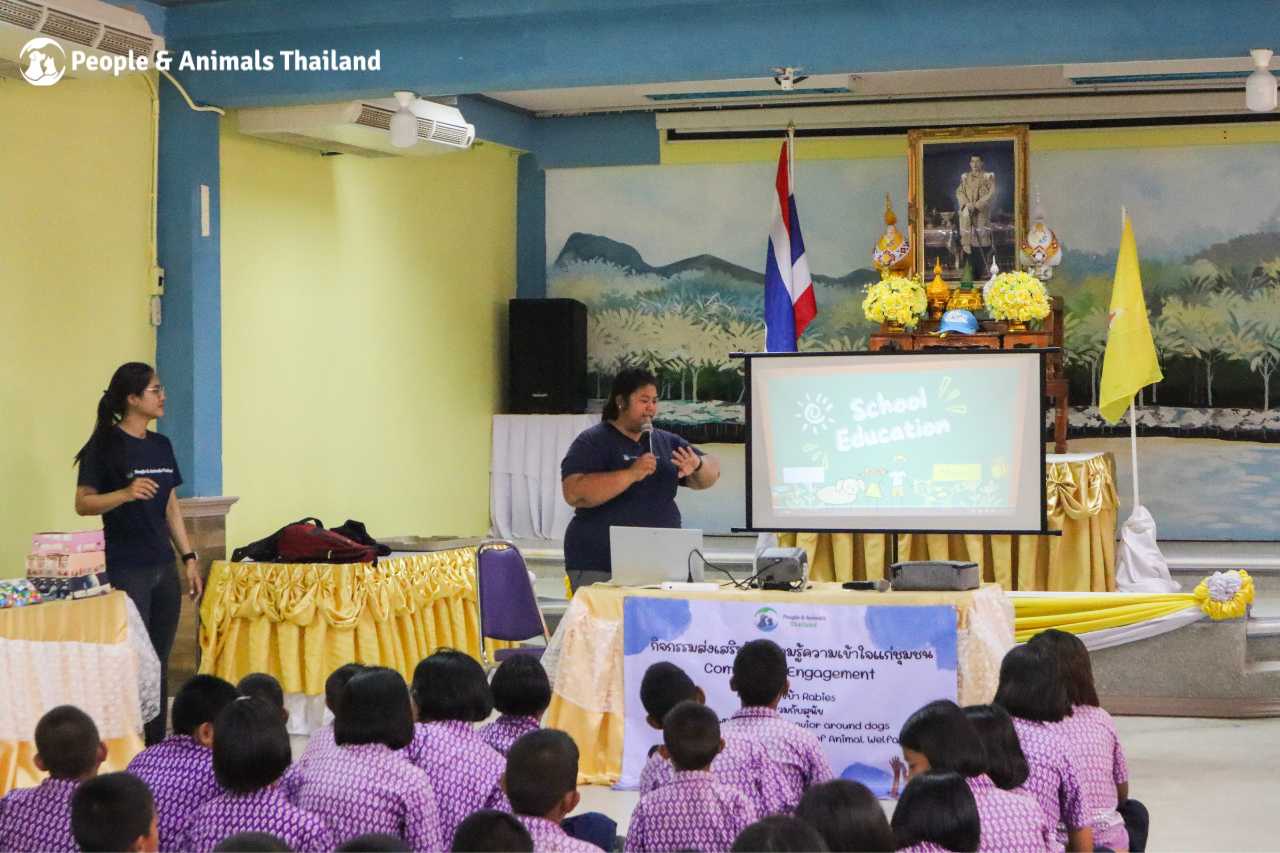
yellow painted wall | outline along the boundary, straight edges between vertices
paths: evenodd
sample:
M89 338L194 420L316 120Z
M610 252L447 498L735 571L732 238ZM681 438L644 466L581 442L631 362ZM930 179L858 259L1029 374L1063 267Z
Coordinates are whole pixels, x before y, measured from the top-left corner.
M137 76L110 80L65 79L51 88L35 88L20 80L0 80L0 448L0 577L22 576L32 531L100 527L100 519L78 518L73 511L75 471L70 462L90 433L98 399L118 364L132 360L155 361L155 335L148 321L148 247L152 141L149 89Z
M364 520L375 537L407 533L477 535L487 530L491 416L501 407L506 301L515 294L516 153L494 145L432 158L323 157L314 152L241 136L228 116L221 134L224 493L241 497L228 518L229 546L243 544L300 517L314 514L333 527L349 518Z

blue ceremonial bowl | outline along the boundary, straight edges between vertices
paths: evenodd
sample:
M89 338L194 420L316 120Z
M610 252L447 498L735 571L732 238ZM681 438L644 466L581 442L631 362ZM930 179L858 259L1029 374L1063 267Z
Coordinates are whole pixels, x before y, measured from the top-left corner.
M971 334L977 333L979 328L978 322L974 315L971 311L963 309L954 309L948 311L943 315L939 329L939 333L948 333Z

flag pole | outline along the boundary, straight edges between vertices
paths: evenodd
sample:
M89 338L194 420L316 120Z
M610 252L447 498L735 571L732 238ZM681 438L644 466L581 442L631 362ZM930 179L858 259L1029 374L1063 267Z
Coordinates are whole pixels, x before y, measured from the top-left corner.
M788 185L791 193L795 193L794 172L794 164L795 160L794 155L795 129L795 124L790 121L786 129L787 141L788 165Z
M1136 428L1136 404L1138 393L1135 393L1130 403L1129 413L1131 448L1131 468L1133 487L1133 505L1135 509L1141 505L1139 488L1138 455ZM1122 204L1122 241L1127 218L1126 208Z

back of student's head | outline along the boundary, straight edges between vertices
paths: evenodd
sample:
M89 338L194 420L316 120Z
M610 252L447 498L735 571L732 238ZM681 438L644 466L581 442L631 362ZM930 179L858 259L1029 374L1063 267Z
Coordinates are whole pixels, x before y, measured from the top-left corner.
M216 780L221 787L233 793L248 793L264 788L278 780L291 764L290 741L279 709L258 698L242 697L223 709L214 723L213 766Z
M577 746L566 733L553 729L543 729L523 735L517 740L508 752L505 775L505 786L507 797L515 813L528 816L542 817L549 813L568 793L576 791L579 757Z
M510 814L496 810L486 809L474 812L462 821L456 829L451 846L452 853L532 853L534 847L530 835L521 823Z
M679 703L695 699L698 689L681 667L669 662L659 662L648 667L642 678L640 689L640 700L647 714L656 725L661 725L667 713Z
M256 672L245 676L238 682L237 689L242 696L257 698L278 709L279 713L287 719L287 712L284 702L284 692L281 684L276 678L266 673Z
M966 706L963 710L982 743L985 760L985 771L995 784L1002 789L1011 790L1019 787L1027 780L1029 769L1016 732L1009 715L1002 707L995 705Z
M680 770L701 770L707 768L720 750L722 743L718 717L714 711L702 703L688 700L679 703L663 718L663 737L666 748L675 767Z
M385 833L369 833L352 838L336 848L336 853L409 853L410 848L404 840L397 836Z
M80 784L73 794L70 811L71 830L77 844L84 853L98 853L102 851L127 851L134 847L138 839L152 836L155 820L155 810L152 794L146 783L129 773L117 772L95 777Z
M1090 655L1083 642L1074 634L1050 628L1034 636L1027 642L1032 648L1042 649L1056 660L1059 677L1067 694L1069 704L1073 706L1091 706L1096 707L1100 705L1092 671Z
M928 760L929 769L937 771L953 771L967 777L978 776L984 772L985 760L982 743L972 725L956 703L946 700L939 700L927 704L911 715L903 725L898 740L900 747L922 755Z
M731 848L732 853L805 853L810 850L825 853L828 849L821 834L805 820L789 815L772 815L747 826L736 838Z
M829 850L841 853L856 853L895 850L894 836L880 803L866 786L851 780L837 779L812 786L804 794L796 810L796 816L815 828L823 838Z
M776 643L762 638L746 643L737 654L733 664L731 687L739 696L743 706L768 706L782 695L787 686L788 668L784 652Z
M953 772L927 772L912 778L905 787L895 808L891 824L899 848L930 842L951 851L976 851L979 845L980 833L979 817L975 800L963 776Z
M1003 707L1011 716L1033 721L1058 722L1070 713L1070 705L1064 685L1059 677L1056 657L1048 652L1043 646L1019 645L1007 652L1000 667L999 686L993 703Z
M191 678L180 688L172 704L171 717L174 734L195 736L198 728L205 723L211 724L223 708L241 695L234 685L213 675L201 674Z
M371 667L357 674L346 683L337 706L334 727L334 740L337 745L351 745L380 743L396 751L406 746L413 740L414 724L408 689L400 672L384 667Z
M101 740L94 721L84 712L75 706L63 705L54 708L44 714L37 723L34 734L37 756L41 765L54 779L77 779L93 772L101 762Z
M325 684L325 703L328 710L336 715L339 701L344 687L353 677L366 669L363 665L355 663L348 663L335 669L327 678Z
M492 694L483 669L477 661L464 653L450 649L441 649L419 662L414 672L412 687L412 697L417 706L419 719L424 722L456 720L470 722L482 721L489 716L493 708Z
M538 658L527 654L515 654L505 660L494 673L491 686L494 707L502 714L514 716L533 716L540 717L551 702L551 689L548 677Z
M285 841L277 836L266 832L254 831L246 831L229 836L216 845L213 849L213 853L291 853L291 849Z

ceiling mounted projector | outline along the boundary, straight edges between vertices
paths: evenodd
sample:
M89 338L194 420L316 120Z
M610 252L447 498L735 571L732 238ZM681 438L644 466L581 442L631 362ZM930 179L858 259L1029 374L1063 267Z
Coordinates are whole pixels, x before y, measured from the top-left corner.
M1250 51L1255 68L1246 80L1246 106L1252 112L1270 112L1277 107L1277 81L1274 75L1270 72L1269 67L1273 54L1270 49L1254 49Z
M389 134L392 145L399 148L408 148L420 141L433 142L459 148L469 148L475 140L475 127L464 120L461 112L455 107L420 98L408 91L398 91L393 94L399 107L389 119Z

